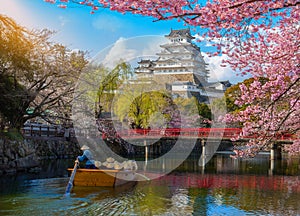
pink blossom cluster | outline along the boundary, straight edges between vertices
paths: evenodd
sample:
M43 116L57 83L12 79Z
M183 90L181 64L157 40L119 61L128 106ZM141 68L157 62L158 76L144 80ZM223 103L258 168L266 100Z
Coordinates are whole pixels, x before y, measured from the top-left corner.
M300 136L300 90L299 65L300 61L299 42L300 35L299 18L299 6L294 10L290 10L289 16L282 17L276 26L265 27L260 27L258 31L249 35L249 39L241 41L241 45L233 48L227 53L229 57L227 63L234 69L242 74L251 74L255 79L253 83L249 86L240 84L241 96L235 103L240 106L244 105L248 105L246 109L237 113L227 115L225 119L229 122L240 122L243 126L243 133L241 137L247 136L249 134L258 134L257 139L253 140L262 149L278 140L278 134L287 132L293 134L295 140L293 145L284 147L291 153L300 153L300 148L299 144ZM244 153L251 156L250 151Z
M250 86L240 85L241 97L236 101L236 105L247 105L246 110L226 115L226 122L239 122L243 127L242 137L252 134L256 134L257 138L250 141L246 150L240 150L236 153L241 156L253 156L255 153L273 143L279 134L288 132L294 135L294 144L286 148L292 153L300 152L300 89L300 49L300 0L294 0L213 0L209 1L203 6L195 0L80 0L74 0L71 2L92 7L92 11L100 7L107 8L123 13L127 12L152 17L158 20L164 20L177 19L184 22L188 25L202 28L201 32L205 32L205 36L215 41L220 41L216 46L218 50L215 55L222 53L229 57L222 65L226 64L242 75L250 74L255 80ZM44 0L54 4L55 0ZM66 1L62 1L66 4L71 4Z

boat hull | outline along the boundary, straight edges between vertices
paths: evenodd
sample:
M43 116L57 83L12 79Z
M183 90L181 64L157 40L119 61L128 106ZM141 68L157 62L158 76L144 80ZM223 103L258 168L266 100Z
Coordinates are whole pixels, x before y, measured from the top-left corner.
M127 183L135 180L135 172L133 171L115 170L111 170L89 169L77 169L73 184L75 186L88 186L92 187L99 186L110 187L114 187L125 184ZM74 169L69 169L67 170L71 173Z

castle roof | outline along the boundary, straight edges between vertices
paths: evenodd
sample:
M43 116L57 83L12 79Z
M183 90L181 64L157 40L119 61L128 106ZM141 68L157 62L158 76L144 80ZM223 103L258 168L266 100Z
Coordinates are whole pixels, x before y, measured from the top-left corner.
M232 85L228 80L227 81L223 81L211 82L205 83L207 84L203 87L210 88L214 88L219 85L221 84L225 86L224 87L228 88L229 87Z
M149 64L153 62L149 59L141 59L138 63L138 64L142 64L149 63Z
M187 37L191 39L193 39L195 38L191 35L190 30L188 27L187 29L183 29L175 30L171 29L171 33L170 31L169 35L164 35L167 37L175 37L179 36L183 37Z

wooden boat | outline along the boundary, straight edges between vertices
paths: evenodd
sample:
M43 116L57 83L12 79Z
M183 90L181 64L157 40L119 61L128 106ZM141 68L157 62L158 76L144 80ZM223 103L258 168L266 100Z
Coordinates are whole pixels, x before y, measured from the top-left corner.
M99 169L84 169L80 168L78 169L77 169L73 183L74 186L97 186L114 187L119 186L125 184L129 182L135 181L135 175L136 175L135 171L127 170L121 170ZM69 167L68 171L72 174L73 169Z

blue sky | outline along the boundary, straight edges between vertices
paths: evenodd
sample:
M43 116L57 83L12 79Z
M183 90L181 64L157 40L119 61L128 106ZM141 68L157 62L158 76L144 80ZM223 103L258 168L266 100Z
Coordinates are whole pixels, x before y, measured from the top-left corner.
M95 54L102 49L114 43L121 37L126 38L147 35L164 35L168 33L171 28L185 28L184 25L175 21L153 22L153 18L144 17L136 15L125 15L105 9L101 9L95 14L90 14L90 9L87 7L79 6L75 6L64 9L59 8L55 5L47 3L42 0L2 0L0 12L13 18L20 24L30 28L38 28L36 29L47 28L57 31L56 36L52 38L57 42L60 42L73 49L89 50L92 55Z
M128 39L133 41L135 37L147 36L151 35L156 36L163 36L169 33L172 27L174 29L186 28L183 23L180 23L175 20L171 21L165 21L153 22L154 18L144 17L137 15L126 14L125 15L105 9L101 9L94 14L90 14L90 8L79 6L68 7L67 9L62 9L54 5L47 3L42 0L2 0L0 9L0 13L8 16L16 20L19 24L31 29L41 29L45 28L56 31L56 33L51 40L61 43L72 49L77 49L89 51L91 58L104 49L109 46L114 46L116 42ZM222 56L210 58L204 54L206 62L209 64L209 69L212 73L211 77L212 81L219 80L230 80L234 83L243 79L237 78L230 68L223 68L219 66L223 57ZM205 52L208 48L204 46L200 49Z

